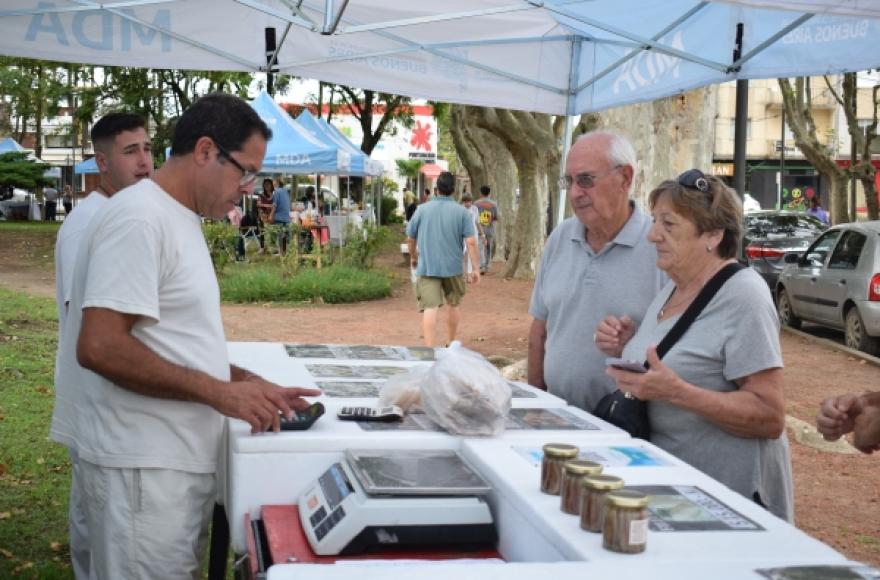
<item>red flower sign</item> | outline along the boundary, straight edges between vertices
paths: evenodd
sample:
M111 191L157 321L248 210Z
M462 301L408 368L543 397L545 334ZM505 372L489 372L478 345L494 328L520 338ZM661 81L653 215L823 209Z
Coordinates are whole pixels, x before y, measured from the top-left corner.
M417 149L423 149L429 152L432 150L430 140L432 133L432 128L431 123L426 123L423 126L420 121L416 121L414 129L413 128L410 144Z

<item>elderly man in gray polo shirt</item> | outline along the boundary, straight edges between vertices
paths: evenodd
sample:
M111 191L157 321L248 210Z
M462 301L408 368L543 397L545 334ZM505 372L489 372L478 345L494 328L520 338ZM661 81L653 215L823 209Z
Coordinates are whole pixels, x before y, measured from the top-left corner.
M605 373L605 356L594 344L594 331L607 314L613 315L624 322L621 332L629 333L638 325L651 301L665 283L667 277L656 266L657 253L646 237L652 222L629 198L633 184L636 159L633 147L625 138L611 132L597 131L583 135L572 147L566 161L564 184L575 216L565 220L553 231L546 244L539 273L535 283L529 309L533 319L529 334L528 382L563 398L573 405L591 412L602 397L616 389L614 382Z
M449 306L447 319L448 343L455 339L460 319L459 305L466 288L462 257L462 241L466 244L473 271L467 275L467 283L479 283L479 257L476 244L476 232L471 213L451 198L455 184L455 177L447 171L438 175L437 184L439 194L417 208L406 229L411 265L417 273L416 291L419 307L423 314L422 326L425 346L434 347L436 322L439 308L445 303Z

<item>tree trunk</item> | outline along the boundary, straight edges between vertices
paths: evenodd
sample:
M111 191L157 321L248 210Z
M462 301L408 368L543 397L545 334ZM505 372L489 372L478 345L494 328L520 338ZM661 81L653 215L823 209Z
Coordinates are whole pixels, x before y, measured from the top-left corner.
M477 125L476 118L483 114L480 107L453 105L451 109L451 132L458 156L467 171L472 183L472 194L477 199L481 185L487 185L491 188L493 200L498 204L501 217L495 229L496 254L508 259L508 247L507 243L515 226L517 171L513 158L499 137Z
M795 138L795 144L818 172L824 177L831 187L829 213L833 224L848 222L847 209L847 173L837 165L826 146L818 140L815 124L809 104L808 88L805 90L804 78L797 78L794 88L788 79L778 79L783 99L787 122Z
M717 90L713 87L706 87L664 99L607 110L602 113L600 121L602 127L626 135L632 142L639 160L632 197L646 207L647 196L651 190L665 180L674 178L687 169L698 168L707 173L711 172L712 153L714 149L714 132Z
M476 117L477 124L501 138L514 160L518 169L519 203L514 224L514 233L507 241L508 259L505 277L532 278L536 273L543 247L548 188L547 169L548 163L558 163L558 153L549 115L506 110L507 109L481 109L482 114Z

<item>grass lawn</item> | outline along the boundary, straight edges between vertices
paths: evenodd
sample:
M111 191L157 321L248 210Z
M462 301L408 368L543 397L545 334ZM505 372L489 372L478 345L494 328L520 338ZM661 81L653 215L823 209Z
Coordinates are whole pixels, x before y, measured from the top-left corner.
M72 578L67 543L67 498L69 490L70 466L66 448L49 440L48 433L54 400L53 377L57 330L57 318L54 300L26 296L0 289L0 421L0 579L15 576L26 578Z
M0 406L0 577L52 579L74 577L69 562L67 510L71 468L66 448L50 440L48 434L54 401L54 363L57 340L57 313L53 300L8 291L0 287ZM290 302L315 300L330 303L375 299L389 295L392 277L386 271L353 268L339 264L317 270L302 267L293 277L281 278L279 263L268 261L257 264L230 264L221 277L221 290L226 301ZM54 243L60 223L24 222L0 222L0 262L8 269L30 267L52 273L54 265ZM393 244L384 243L382 250L394 254Z

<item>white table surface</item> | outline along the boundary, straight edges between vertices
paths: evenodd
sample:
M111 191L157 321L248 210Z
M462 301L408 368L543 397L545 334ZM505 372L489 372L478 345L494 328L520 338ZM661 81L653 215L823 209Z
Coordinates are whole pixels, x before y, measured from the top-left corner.
M499 527L499 552L509 561L574 560L623 562L632 560L633 556L603 550L601 535L580 529L578 517L560 512L559 497L540 492L540 466L528 460L515 447L523 448L527 439L516 440L465 440L460 453L494 486L488 498ZM796 561L806 555L825 562L838 562L844 559L842 555L704 474L646 442L632 439L613 442L618 445L638 445L669 461L669 466L609 467L603 472L622 477L627 485L692 485L700 488L765 529L761 531L705 531L649 532L647 550L638 558L654 562L732 562L779 558ZM582 448L595 445L595 439L585 439L578 434L566 437L541 433L529 440L535 449L550 441L572 443ZM529 523L510 533L512 522Z
M334 565L316 564L281 564L270 567L267 580L356 580L360 579L405 580L527 580L690 580L767 580L765 576L755 572L756 568L771 568L790 565L837 565L845 563L858 564L846 561L825 562L806 553L794 560L779 557L745 562L727 562L716 564L706 562L676 563L657 563L635 555L628 556L627 562L613 561L549 563L445 562L382 562L346 561Z
M308 431L251 434L249 424L239 420L227 419L227 452L220 476L223 502L226 507L234 550L243 553L245 534L243 516L248 513L254 516L261 505L295 503L300 494L334 462L341 460L345 449L459 449L464 441L481 439L459 437L440 431L366 431L355 422L339 420L336 416L338 408L351 404L347 399L329 399L324 401L326 412ZM566 406L565 411L599 425L600 429L593 431L542 431L542 435L552 440L579 435L580 439L597 443L629 440L629 436L612 426L605 424L579 409ZM533 430L508 430L498 437L506 441L517 441L536 437Z
M348 380L360 382L356 379L325 377L314 377L305 365L381 366L388 366L408 369L416 367L429 367L433 362L413 361L373 360L322 358L292 358L285 351L283 343L238 342L229 342L228 347L231 363L259 374L268 380L283 386L316 388L319 382L325 381ZM511 402L513 408L547 408L564 407L568 404L562 399L522 382L511 381L521 388L533 394L535 397L514 397ZM338 397L322 396L314 399L325 403L343 399L349 406L375 406L377 398L373 397ZM364 379L364 381L376 381L384 383L384 379Z

